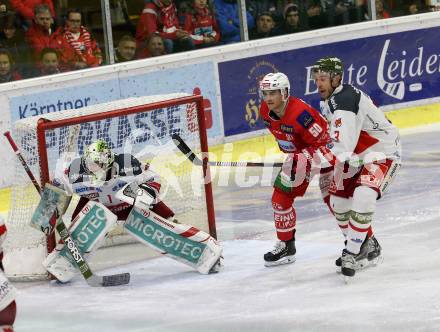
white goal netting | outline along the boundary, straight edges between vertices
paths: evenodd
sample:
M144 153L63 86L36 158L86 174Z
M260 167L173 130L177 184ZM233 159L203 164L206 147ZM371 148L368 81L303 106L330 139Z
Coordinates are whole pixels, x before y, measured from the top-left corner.
M35 177L42 184L53 179L54 174L67 167L72 159L81 156L88 145L98 139L104 139L115 153L130 153L142 161L150 163L150 167L161 176L161 198L175 213L180 222L187 223L209 232L207 202L213 198L205 195L205 184L202 167L194 166L176 147L171 138L174 133L180 135L195 152L201 152L200 137L202 129L199 125L197 104L191 95L179 93L173 94L133 98L95 105L79 109L68 110L20 120L15 123L12 133L14 139ZM40 264L47 254L47 239L44 234L30 226L30 219L39 201L39 196L19 161L16 162L14 184L11 190L11 203L7 223L8 235L4 245L5 257L4 262L6 274L14 280L40 279L46 277L46 272ZM111 232L106 245L113 245L126 243L132 241L120 227ZM45 127L53 126L39 135L39 121L41 129L41 118L45 119Z

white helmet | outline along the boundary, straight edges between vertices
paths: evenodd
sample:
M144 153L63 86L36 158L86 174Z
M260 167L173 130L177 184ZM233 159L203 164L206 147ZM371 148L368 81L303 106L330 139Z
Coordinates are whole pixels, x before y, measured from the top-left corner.
M84 157L85 166L89 171L94 172L96 171L97 167L102 171L107 171L112 165L114 161L114 155L107 143L104 140L100 139L95 142L91 144L87 147L85 152Z
M275 73L270 73L264 76L264 77L260 82L260 92L267 91L280 90L284 101L289 97L290 93L290 83L288 77L284 73L279 72Z

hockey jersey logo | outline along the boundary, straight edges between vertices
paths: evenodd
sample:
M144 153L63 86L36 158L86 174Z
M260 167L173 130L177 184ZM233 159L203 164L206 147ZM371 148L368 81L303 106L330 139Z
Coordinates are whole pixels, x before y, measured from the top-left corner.
M293 152L297 150L296 146L291 141L281 140L279 139L277 140L280 147L283 151L289 152Z
M336 119L334 124L336 128L339 128L342 124L342 119L340 118L338 118Z
M334 110L338 109L338 105L335 100L334 96L330 98L330 102L332 106L332 107Z
M297 122L303 127L306 129L307 129L313 124L314 120L313 116L306 110L304 110L297 118Z
M286 133L294 133L294 129L293 126L289 126L284 124L281 124L280 127L281 130Z

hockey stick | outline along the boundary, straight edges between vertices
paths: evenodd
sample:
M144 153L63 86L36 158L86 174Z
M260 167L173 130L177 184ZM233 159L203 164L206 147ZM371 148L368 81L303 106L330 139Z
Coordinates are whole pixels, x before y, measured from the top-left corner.
M72 238L66 226L62 220L60 215L57 220L56 228L73 258L78 268L88 284L94 287L102 286L104 287L128 284L130 280L130 273L125 273L105 276L101 276L94 274L85 260L81 252ZM13 150L37 191L41 195L42 191L40 186L18 148L9 131L4 133Z
M215 166L238 167L282 167L283 163L281 162L271 162L267 163L261 162L234 162L212 161L205 163L210 166ZM178 134L173 134L172 137L173 141L180 151L194 164L199 166L203 166L203 161L199 159L186 143L183 140Z

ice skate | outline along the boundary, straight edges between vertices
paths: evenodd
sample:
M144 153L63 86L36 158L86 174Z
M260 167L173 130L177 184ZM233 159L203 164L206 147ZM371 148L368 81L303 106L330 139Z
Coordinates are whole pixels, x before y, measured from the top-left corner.
M341 273L346 277L353 277L358 269L359 270L364 268L369 264L368 259L368 241L362 245L359 253L357 254L352 253L345 249L342 251L341 262ZM347 283L347 278L345 278L345 279Z
M383 261L383 257L381 255L381 247L379 243L376 238L373 236L364 241L361 247L361 253L367 248L367 261L363 260L362 264L358 264L355 268L356 271L372 266L379 264ZM342 257L338 257L335 262L336 268L337 273L341 273Z
M383 260L383 256L381 256L381 247L379 243L376 238L373 236L369 239L368 244L368 254L367 258L369 263L369 266L374 266L382 262Z
M295 255L296 251L295 244L295 239L288 241L281 241L277 242L274 249L264 255L265 266L270 267L268 266L273 266L292 263L296 261Z

